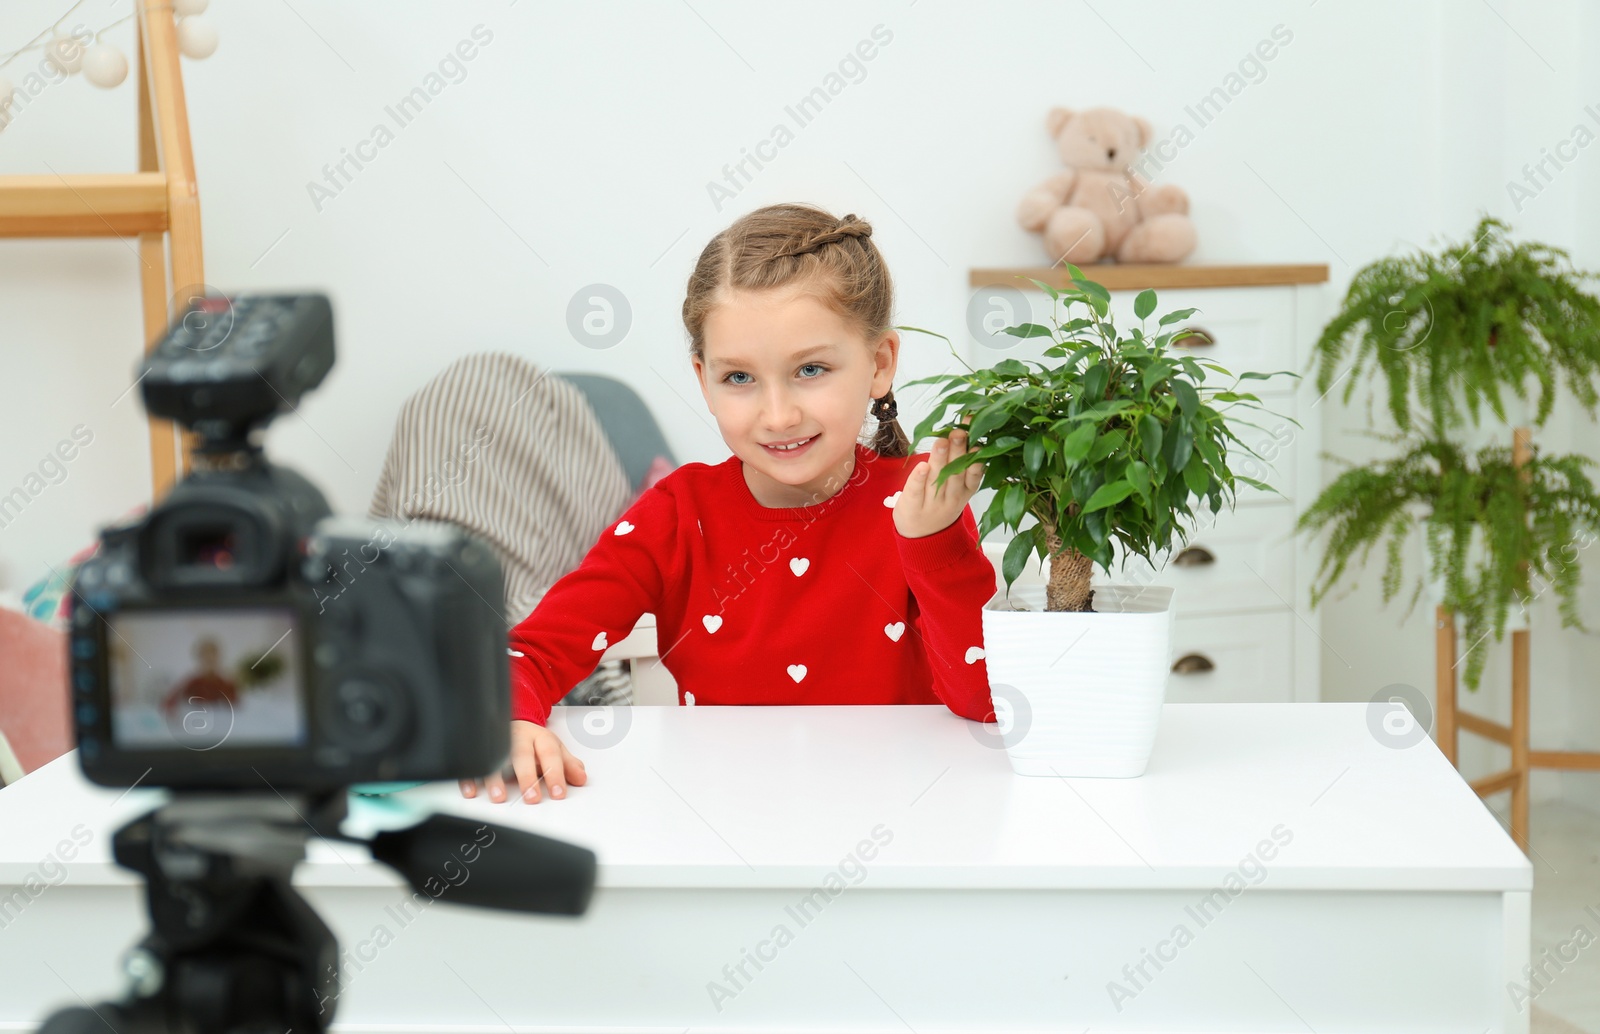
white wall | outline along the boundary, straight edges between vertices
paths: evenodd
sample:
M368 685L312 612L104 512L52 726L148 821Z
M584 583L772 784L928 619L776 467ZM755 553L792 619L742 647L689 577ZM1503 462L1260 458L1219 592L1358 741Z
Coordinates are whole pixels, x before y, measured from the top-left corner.
M1011 218L1018 196L1055 168L1042 120L1048 107L1114 105L1150 118L1163 137L1280 22L1294 40L1158 177L1188 189L1202 240L1194 262L1328 262L1332 305L1361 264L1399 249L1461 239L1482 209L1508 219L1516 232L1570 248L1580 266L1599 267L1600 148L1591 148L1518 213L1505 186L1600 104L1600 16L1577 0L1253 2L1220 5L901 2L758 5L715 0L654 3L267 3L213 0L220 51L184 66L203 210L208 282L226 291L323 288L337 304L339 363L325 385L272 430L270 452L319 481L338 510L364 510L400 400L454 355L501 347L557 369L603 371L628 379L654 409L680 459L716 462L728 455L695 389L679 315L685 277L700 246L739 212L780 200L808 200L869 218L899 285L897 320L962 337L968 267L1035 263L1042 252ZM0 493L20 483L58 439L87 424L95 441L0 537L0 590L17 591L91 538L97 525L145 497L149 464L136 392L124 395L140 345L135 255L120 241L0 243ZM0 138L0 173L110 171L134 167L134 91L99 91L76 78L46 91ZM1433 687L1431 614L1379 609L1375 574L1323 613L1326 695L1363 700L1391 682ZM1557 630L1553 605L1535 614L1535 737L1541 747L1600 747L1596 640ZM893 35L854 81L720 212L706 186L787 119L784 111L880 25ZM306 188L377 125L478 24L494 35L452 83L319 213ZM566 329L566 306L579 287L599 281L620 288L632 306L633 330L609 351L583 348ZM67 8L65 0L9 0L0 16L0 48L17 47ZM1600 453L1594 426L1568 406L1544 439L1549 448ZM1326 405L1327 449L1360 459L1362 412ZM946 368L943 343L907 334L901 381ZM1468 706L1504 715L1505 650L1491 661L1491 683ZM1479 775L1501 756L1467 736L1464 768ZM1566 776L1569 791L1600 806L1600 778ZM97 29L132 8L86 4ZM1541 772L1536 793L1554 793L1564 778ZM1586 613L1600 627L1593 571Z

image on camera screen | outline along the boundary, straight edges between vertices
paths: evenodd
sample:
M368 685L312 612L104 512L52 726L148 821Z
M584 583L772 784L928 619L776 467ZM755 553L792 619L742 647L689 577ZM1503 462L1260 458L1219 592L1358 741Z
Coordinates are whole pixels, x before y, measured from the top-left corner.
M112 739L120 749L197 749L304 745L306 733L298 638L293 610L285 608L255 608L246 610L186 609L127 611L112 616L108 638Z

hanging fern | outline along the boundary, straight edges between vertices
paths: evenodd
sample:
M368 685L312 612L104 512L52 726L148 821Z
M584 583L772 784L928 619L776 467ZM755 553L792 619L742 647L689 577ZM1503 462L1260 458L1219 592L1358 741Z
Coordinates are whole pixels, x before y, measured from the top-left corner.
M1571 392L1591 414L1598 401L1594 379L1600 371L1600 300L1583 292L1581 284L1597 274L1571 271L1565 250L1537 243L1513 244L1506 240L1507 224L1483 216L1469 242L1448 247L1436 256L1428 253L1381 259L1361 269L1353 278L1340 312L1326 325L1315 347L1318 391L1323 394L1348 373L1342 400L1347 402L1361 377L1375 369L1385 377L1389 410L1398 428L1412 430L1415 409L1423 410L1440 431L1463 425L1462 402L1475 423L1485 400L1496 417L1505 422L1503 388L1525 400L1532 381L1538 384L1538 407L1532 423L1542 426L1554 405L1558 376L1564 376Z
M1399 590L1404 577L1403 548L1420 524L1433 565L1426 577L1443 580L1444 605L1460 617L1466 662L1464 681L1471 690L1480 685L1486 652L1479 647L1490 633L1502 639L1512 604L1525 607L1551 588L1556 592L1563 626L1585 628L1578 613L1579 553L1600 534L1600 501L1585 470L1596 462L1585 456L1532 457L1518 470L1507 446L1490 446L1471 456L1451 442L1395 435L1377 436L1411 446L1400 458L1349 469L1334 480L1301 516L1297 525L1301 530L1329 531L1328 543L1310 591L1313 606L1325 597L1353 561L1364 567L1374 547L1387 536L1381 596L1386 604ZM1425 584L1420 575L1404 616L1409 616Z
M1519 469L1508 445L1486 447L1471 456L1450 440L1451 432L1479 422L1482 403L1505 422L1504 389L1523 400L1536 382L1539 402L1530 424L1539 428L1550 416L1560 376L1591 418L1598 402L1594 378L1600 371L1600 302L1579 288L1597 274L1572 271L1565 251L1539 243L1508 243L1505 223L1484 216L1469 243L1448 247L1441 253L1381 259L1357 271L1340 312L1326 326L1314 348L1319 390L1325 394L1346 373L1345 402L1366 373L1382 373L1390 412L1402 433L1382 437L1407 448L1399 458L1348 470L1324 490L1297 521L1297 529L1331 533L1310 595L1314 606L1342 576L1353 559L1362 566L1379 540L1387 538L1382 583L1384 603L1391 599L1403 581L1403 546L1414 529L1421 526L1433 568L1424 575L1442 583L1443 606L1461 619L1469 690L1480 684L1486 654L1479 646L1489 634L1502 639L1511 605L1525 606L1554 588L1563 626L1583 628L1578 612L1579 554L1600 532L1600 502L1584 469L1595 462L1584 455L1541 457L1536 448ZM1420 575L1407 614L1425 585Z

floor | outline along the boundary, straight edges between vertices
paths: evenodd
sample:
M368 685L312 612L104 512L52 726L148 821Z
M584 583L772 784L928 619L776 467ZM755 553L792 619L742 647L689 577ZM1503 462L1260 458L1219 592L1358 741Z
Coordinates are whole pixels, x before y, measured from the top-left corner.
M1542 952L1550 952L1543 968L1542 988L1530 987L1533 998L1532 1034L1600 1034L1600 814L1564 801L1534 802L1530 815L1530 853L1535 879L1532 907L1532 958L1538 963ZM1501 794L1489 802L1490 810L1509 832L1509 795ZM1568 941L1563 951L1568 961L1561 961L1556 948Z

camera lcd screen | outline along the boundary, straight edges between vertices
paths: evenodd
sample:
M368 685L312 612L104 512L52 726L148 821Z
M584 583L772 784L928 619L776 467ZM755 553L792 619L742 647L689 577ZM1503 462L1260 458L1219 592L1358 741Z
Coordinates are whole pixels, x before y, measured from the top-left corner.
M245 609L174 609L121 611L110 618L107 644L111 701L111 735L116 748L156 750L302 746L307 741L300 636L292 609L266 607Z

